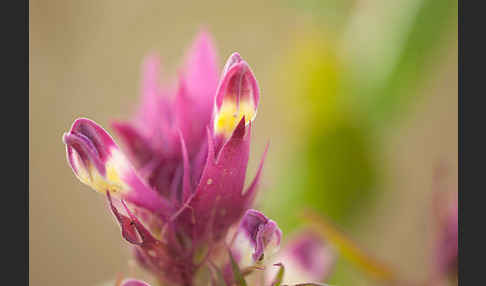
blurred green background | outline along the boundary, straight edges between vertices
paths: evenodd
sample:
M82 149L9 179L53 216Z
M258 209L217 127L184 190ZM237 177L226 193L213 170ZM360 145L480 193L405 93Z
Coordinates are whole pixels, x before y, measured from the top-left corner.
M430 206L434 170L441 161L451 170L444 183L449 191L457 190L457 88L457 2L446 0L290 1L247 1L240 3L225 1L86 1L30 0L30 280L32 285L93 285L114 278L118 272L146 277L133 263L126 243L121 239L118 227L106 210L103 199L78 182L67 165L61 137L76 117L85 115L108 127L110 119L130 117L139 99L140 63L147 52L156 51L161 55L164 81L174 80L185 51L201 27L211 31L219 53L221 67L231 52L238 51L252 66L262 90L262 99L254 129L249 175L254 174L265 144L269 139L271 144L257 206L278 222L286 234L301 226L299 215L303 209L310 208L329 218L365 249L383 261L391 263L401 275L417 280L424 279L430 262L429 254L431 233ZM358 269L341 259L330 283L337 285L376 285Z

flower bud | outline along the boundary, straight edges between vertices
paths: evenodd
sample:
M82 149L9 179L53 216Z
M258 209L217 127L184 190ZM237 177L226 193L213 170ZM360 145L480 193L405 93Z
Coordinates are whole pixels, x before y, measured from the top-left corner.
M262 213L253 209L249 209L242 218L233 243L232 248L233 255L236 257L241 267L246 267L262 262L264 258L270 257L278 251L282 235L282 232L275 221L269 219Z
M66 145L67 155L68 161L79 180L99 192L103 193L109 191L113 193L126 192L129 188L124 180L130 171L129 164L108 133L94 122L88 119L80 118L74 122L70 131L63 136L63 140Z
M232 133L237 125L244 116L245 124L249 124L255 118L259 101L259 88L255 77L248 64L242 60L238 53L233 53L228 60L223 71L223 74L216 93L216 102L214 120L214 130L215 134L228 138Z

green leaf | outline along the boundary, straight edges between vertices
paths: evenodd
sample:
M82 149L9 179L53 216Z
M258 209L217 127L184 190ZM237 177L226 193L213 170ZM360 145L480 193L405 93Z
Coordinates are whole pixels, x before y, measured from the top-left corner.
M285 270L284 265L282 263L278 263L273 265L276 266L280 267L280 268L274 280L271 285L272 286L280 286L282 282Z
M457 16L458 12L457 1L447 0L420 0L418 6L410 5L403 7L409 10L406 18L412 21L401 21L400 25L395 25L388 34L391 38L385 38L373 44L377 46L392 47L388 54L395 55L387 60L377 60L372 63L376 70L382 70L379 65L390 65L385 68L386 72L379 76L371 84L367 76L371 73L368 61L361 69L361 74L356 75L362 79L361 83L356 86L353 93L357 103L370 118L373 125L378 127L391 123L390 119L398 118L400 114L407 110L407 106L416 98L418 88L429 76L432 66L436 65L445 55L442 51L444 47L451 47L458 44L454 37L457 33ZM396 23L380 22L382 26L394 25ZM361 46L352 39L350 45ZM360 54L360 58L366 58L367 54ZM404 2L404 5L414 2ZM373 27L367 27L364 29L373 29ZM369 57L376 56L370 54ZM372 17L377 15L368 15Z
M243 276L240 271L239 267L233 257L230 250L228 250L228 252L231 262L232 269L234 277L235 282L237 286L247 286L247 284Z
M338 249L340 255L347 260L351 262L370 277L380 281L392 282L396 281L396 274L390 265L378 259L373 255L365 250L356 243L346 234L335 226L333 223L317 213L307 210L302 215L305 219L305 224L322 236L322 238Z
M285 232L292 232L299 224L299 220L295 214L306 208L310 208L329 217L340 226L352 226L356 221L356 217L365 212L377 196L382 190L376 186L381 174L377 164L371 137L369 138L369 129L364 126L356 125L352 119L348 118L324 127L320 125L315 125L313 130L309 132L304 146L299 146L295 151L295 157L283 166L287 169L282 170L277 182L276 192L269 192L264 194L263 202L265 211L269 216L277 218L281 229Z
M217 279L216 283L218 283L215 285L222 286L228 286L220 269L215 267L214 266L214 270L216 273Z

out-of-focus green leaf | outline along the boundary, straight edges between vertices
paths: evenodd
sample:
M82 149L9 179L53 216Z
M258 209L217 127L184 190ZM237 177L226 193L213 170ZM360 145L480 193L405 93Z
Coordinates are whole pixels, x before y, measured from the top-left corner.
M247 284L241 272L238 265L234 259L231 253L231 251L228 251L228 254L230 258L233 274L234 280L237 286L247 286Z
M340 30L341 27L348 19L353 6L357 0L342 0L338 1L332 0L288 0L288 5L292 7L297 8L312 14L318 21L325 24L329 27L331 27L336 30Z
M340 230L330 222L326 220L320 215L310 211L304 211L303 215L306 224L322 236L322 238L330 243L338 249L340 255L351 262L369 276L379 281L394 282L396 279L396 275L389 265L386 264L379 260L371 254L367 252L359 246L350 237Z
M263 200L268 203L271 215L275 215L284 230L292 230L298 223L294 215L301 209L310 207L330 217L340 224L347 224L370 200L374 195L377 172L373 160L374 156L367 123L349 109L344 92L341 87L342 75L342 67L333 43L325 40L323 35L318 33L298 40L299 46L290 56L290 63L282 69L292 74L291 81L286 84L292 87L283 95L289 98L289 110L292 110L299 125L295 136L300 139L298 146L291 152L295 157L285 166L277 188L279 193L278 198Z
M220 269L216 267L214 267L213 271L215 272L216 276L216 282L215 280L216 285L221 286L228 286Z
M334 269L332 273L327 282L330 285L357 285L358 283L362 283L363 279L363 275L355 268L349 260L343 259L338 259L334 265Z
M361 74L355 75L373 81L368 83L362 82L355 87L353 93L357 101L357 105L361 107L373 125L378 127L388 124L406 110L406 106L411 103L417 92L419 85L426 79L431 68L444 55L442 47L450 47L451 41L454 41L454 31L457 35L457 1L447 0L421 0L419 1L410 1L388 2L396 4L398 11L403 11L405 20L385 19L389 22L376 21L376 26L361 25L360 32L365 33L387 27L389 37L367 39L365 36L362 41L357 41L355 37L351 37L344 45L353 45L357 51L363 46L377 46L377 49L370 48L370 52L375 54L367 54L360 51L359 57L375 59L373 63L369 63L359 69ZM388 48L386 55L392 55L388 58L381 60L382 46ZM379 75L373 78L366 74L375 71L380 71ZM374 11L370 9L370 13L365 16L369 19L375 17ZM382 65L388 65L382 69Z
M316 127L303 153L304 167L308 174L307 180L302 186L308 190L302 193L302 198L307 202L307 206L317 210L341 224L347 224L351 218L359 212L373 198L376 180L376 172L372 152L365 127L355 123L352 118L347 118L330 127L322 128Z
M272 213L279 221L285 231L290 231L298 225L298 220L295 216L301 209L311 208L329 217L341 225L350 225L357 214L361 213L375 196L377 191L374 187L376 180L377 172L373 158L372 151L366 137L366 131L345 121L326 130L319 130L323 133L314 135L310 140L309 145L300 150L296 150L301 157L289 162L281 177L277 188L279 195L267 200L271 204Z
M272 286L280 286L282 282L284 276L285 270L285 268L283 264L281 263L276 263L278 264L274 264L274 266L278 266L279 267L279 271L278 271L274 280L271 285Z

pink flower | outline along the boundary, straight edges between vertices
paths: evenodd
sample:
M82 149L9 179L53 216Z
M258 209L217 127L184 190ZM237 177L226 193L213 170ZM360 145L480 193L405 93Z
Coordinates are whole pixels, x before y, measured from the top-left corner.
M213 271L232 269L230 256L241 268L250 269L263 263L263 259L273 254L280 244L282 234L276 223L257 211L250 209L256 193L267 151L263 153L257 173L248 188L244 188L249 152L252 125L257 113L260 93L257 81L249 66L238 53L231 54L219 79L216 57L211 39L207 33L202 32L196 39L179 74L177 89L159 86L159 59L154 55L148 56L143 66L142 101L134 118L128 122L116 121L112 126L123 142L123 151L115 142L108 132L92 120L82 118L75 120L69 132L64 134L68 162L80 181L106 196L110 209L120 225L123 238L133 245L135 259L160 281L167 284L192 285L202 267L207 267ZM122 285L149 285L137 280L125 280Z
M161 279L181 284L188 284L200 265L193 260L196 254L222 243L230 227L238 222L253 201L263 165L263 156L257 175L247 190L243 189L249 155L251 124L257 111L259 91L257 82L247 63L236 53L230 57L218 85L218 77L216 57L211 39L204 31L197 37L179 77L178 87L175 91L158 85L159 62L155 56L149 56L144 64L143 101L134 119L129 122L115 122L113 126L126 147L126 155L104 129L91 120L82 118L75 121L70 131L63 136L67 150L68 162L79 179L97 191L106 194L112 210L122 228L122 236L135 246L136 256L140 263Z

